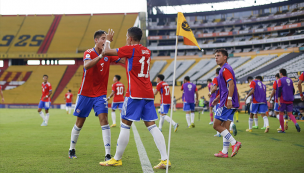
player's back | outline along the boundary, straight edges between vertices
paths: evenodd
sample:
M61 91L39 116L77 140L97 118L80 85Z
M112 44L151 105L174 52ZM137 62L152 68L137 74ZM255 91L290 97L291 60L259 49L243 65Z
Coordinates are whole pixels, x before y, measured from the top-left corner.
M282 94L284 101L293 101L294 99L294 89L293 82L290 78L286 77L282 77L281 79L280 77L278 84L280 88L281 85L282 89Z
M113 102L117 103L119 102L123 102L124 100L124 95L125 89L124 84L118 81L119 82L114 83L112 87L113 92L114 90L114 95Z
M184 98L185 102L190 103L194 103L195 97L194 95L197 90L196 85L192 83L188 82L186 83L184 83L183 86L184 94Z
M170 91L169 85L167 83L163 81L161 81L161 82L157 84L157 90L159 90L161 95L161 103L164 104L171 104L171 100Z
M132 57L128 58L126 63L127 67L126 69L127 73L128 83L128 94L131 98L154 99L153 89L152 88L152 84L150 80L150 74L149 74L151 58L150 55L151 55L151 51L147 48L141 45L131 45L129 46L125 46L119 49L119 51L123 51L128 49L133 51L132 55L134 55Z
M72 93L69 93L69 92L65 94L66 102L67 103L71 103L72 101L72 97L73 97Z

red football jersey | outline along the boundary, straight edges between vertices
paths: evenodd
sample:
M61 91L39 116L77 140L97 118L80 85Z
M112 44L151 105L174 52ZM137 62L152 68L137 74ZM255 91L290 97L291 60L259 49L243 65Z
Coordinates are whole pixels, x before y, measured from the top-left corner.
M162 81L158 83L156 89L160 92L161 98L161 104L171 104L171 100L170 91L169 85L166 82Z
M304 81L304 72L299 76L299 80L300 80Z
M107 89L109 73L110 63L113 62L117 62L121 59L120 58L116 56L107 56L99 60L99 61L96 65L91 68L87 70L83 69L83 74L82 81L78 94L81 95L89 97L97 97L108 94L107 93ZM97 57L99 56L99 55L95 49L96 48L92 48L85 51L83 60L92 60Z
M119 81L115 83L112 86L112 91L114 91L114 95L113 100L114 103L119 103L124 102L124 95L125 89L124 85L120 82Z
M217 86L218 89L217 94L215 98L217 98L218 97L220 93L219 90L218 81L216 77L215 77L212 82L213 84L213 86ZM217 102L220 103L220 102L221 101Z
M50 94L49 93L51 90L52 92L52 87L50 83L48 82L45 84L43 81L42 83L42 94L41 101L48 102L52 101L51 100L50 97L49 97L45 99L43 98L45 97Z
M68 92L65 94L66 102L67 103L71 103L72 101L73 94Z
M130 97L134 99L145 99L154 100L154 96L152 86L152 84L150 80L150 76L149 72L151 57L150 58L151 52L151 51L145 47L139 44L137 45L128 45L117 49L118 56L121 58L125 57L127 58L126 65L126 70L128 82L128 90L126 94L126 97Z
M273 89L275 90L279 89L277 87L277 81L274 81L273 85ZM276 95L276 93L279 91L276 91L274 96L275 100L275 103L278 103L278 99Z

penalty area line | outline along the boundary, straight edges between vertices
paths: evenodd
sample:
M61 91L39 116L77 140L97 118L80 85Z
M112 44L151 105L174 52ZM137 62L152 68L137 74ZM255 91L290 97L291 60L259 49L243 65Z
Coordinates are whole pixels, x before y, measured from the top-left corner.
M134 140L135 138L136 145L138 152L138 153L140 160L143 172L144 173L152 173L154 172L151 164L148 157L145 149L143 144L141 140L138 132L134 122L132 124L132 129L134 136Z

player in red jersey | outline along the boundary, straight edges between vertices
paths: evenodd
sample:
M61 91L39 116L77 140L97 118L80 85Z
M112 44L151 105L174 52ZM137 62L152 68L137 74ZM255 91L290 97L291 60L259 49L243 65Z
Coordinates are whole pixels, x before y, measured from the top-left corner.
M121 158L129 141L130 129L133 121L140 121L141 118L153 137L156 145L161 155L161 162L157 166L153 167L157 169L166 168L168 155L167 157L165 140L163 135L154 123L158 118L154 104L154 95L149 73L151 57L151 51L139 43L142 37L142 30L137 27L132 27L128 29L126 37L127 45L118 49L110 49L110 41L113 37L114 31L110 30L105 44L105 55L117 55L122 58L123 57L127 58L126 65L126 70L128 82L128 88L122 111L122 121L120 134L117 143L116 154L111 160L104 162L100 162L100 165L105 166L121 166L122 164Z
M303 71L299 78L298 83L298 88L300 95L302 101L304 101L304 98L302 90L302 84L304 80L304 73Z
M115 110L118 108L120 110L120 114L121 112L124 100L125 88L124 83L123 85L120 81L121 77L120 75L115 75L113 79L114 84L112 86L112 92L108 98L106 99L108 100L112 97L114 96L112 103L112 113L111 113L113 124L109 127L116 127L116 117ZM120 121L121 123L121 120Z
M42 118L43 120L41 126L46 126L48 125L49 115L49 110L51 101L50 97L52 93L52 87L50 83L48 81L48 75L43 75L42 90L42 94L38 107L38 112ZM44 107L46 115L43 114L42 110Z
M66 102L66 110L67 114L70 114L71 112L72 107L72 103L73 93L72 95L71 90L67 90L69 91L65 94L64 98Z
M69 158L77 158L75 152L75 148L79 135L81 129L86 119L89 115L93 107L95 115L99 117L99 121L102 129L102 135L105 148L105 160L111 159L110 151L111 147L111 136L110 127L108 121L108 108L107 97L106 99L108 81L110 64L112 62L124 62L124 59L120 59L119 57L109 56L103 56L102 52L104 48L104 44L106 39L106 32L99 30L95 32L94 37L95 47L91 49L86 50L83 57L84 65L82 81L78 94L75 107L74 116L77 116L76 122L72 130L71 137L70 147L69 152Z
M169 85L165 82L163 81L164 79L164 75L160 74L159 74L156 79L157 85L156 90L154 90L154 95L156 95L159 91L161 96L160 114L161 116L160 115L159 128L161 132L164 121L165 120L170 123L170 120L172 120L172 124L174 128L174 132L176 132L178 128L179 124L175 122L170 118L172 117L167 116L171 103L171 98Z
M1 98L2 102L3 104L4 102L4 98L2 90L2 86L0 86L0 93L2 100Z

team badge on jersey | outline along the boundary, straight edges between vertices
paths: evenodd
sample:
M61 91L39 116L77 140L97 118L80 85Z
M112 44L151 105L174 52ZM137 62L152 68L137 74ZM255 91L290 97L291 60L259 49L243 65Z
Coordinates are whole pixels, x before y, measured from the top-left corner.
M76 112L79 113L80 113L80 109L76 109Z
M87 53L86 58L90 58L90 54L88 54Z
M108 57L104 57L104 61L107 62L108 61Z

